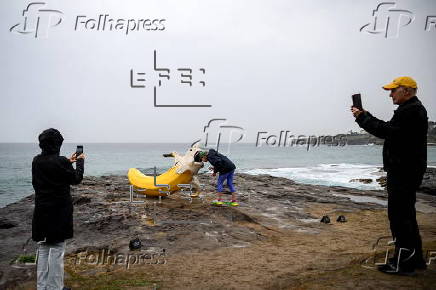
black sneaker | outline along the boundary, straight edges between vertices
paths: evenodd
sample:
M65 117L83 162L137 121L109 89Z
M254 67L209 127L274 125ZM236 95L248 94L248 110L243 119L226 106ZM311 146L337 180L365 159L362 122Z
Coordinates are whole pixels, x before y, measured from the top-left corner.
M417 274L416 273L413 268L405 267L397 267L396 264L388 263L389 264L379 265L378 268L379 271L387 274L405 276L414 276Z
M392 263L386 263L388 264L379 265L378 264L377 269L382 272L387 272L396 271L396 266Z
M425 261L423 260L419 262L416 262L415 265L415 269L418 270L425 270L427 269L427 265Z
M427 265L424 259L422 258L417 261L413 263L413 266L415 270L425 270L427 269ZM397 258L393 257L388 259L388 263L392 264L396 264L397 260Z

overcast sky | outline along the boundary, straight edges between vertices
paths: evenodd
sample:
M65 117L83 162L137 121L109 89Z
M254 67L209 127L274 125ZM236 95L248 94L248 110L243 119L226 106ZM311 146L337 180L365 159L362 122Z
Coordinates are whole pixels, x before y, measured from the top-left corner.
M31 1L1 0L0 5L0 80L1 86L0 142L36 142L37 135L44 129L54 127L62 132L67 142L189 142L203 137L203 127L213 118L228 119L227 125L244 127L246 135L243 142L255 142L258 131L269 131L272 135L288 129L293 134L334 134L358 129L349 110L352 93L361 92L365 109L382 119L389 120L395 107L382 86L398 76L407 75L414 77L419 85L418 96L427 108L429 119L436 120L436 84L434 68L436 63L436 27L431 25L429 31L425 31L427 16L436 16L436 0L395 1L390 11L380 11L378 30L382 29L381 21L391 15L388 39L384 33L369 33L371 25L361 32L360 27L374 22L373 12L382 1L315 0L309 1L225 1L161 1L47 1L44 9L58 10L63 13L41 11L39 34L35 39L35 33L22 34L23 11ZM83 23L74 31L77 16L83 16L80 20L98 19L100 14L108 14L111 19L165 19L163 31L134 30L126 35L125 30L100 31L85 29ZM153 87L155 86L159 104L209 104L213 106L200 108L178 108L153 107ZM153 70L153 50L157 50L157 66L170 69L170 80L163 79L159 88L157 72ZM145 88L130 88L130 69L145 74ZM182 84L178 68L193 68L193 85ZM400 25L399 34L395 34L397 19ZM45 28L55 24L61 16L62 22L57 26ZM396 10L407 10L401 18ZM406 26L410 15L414 20Z

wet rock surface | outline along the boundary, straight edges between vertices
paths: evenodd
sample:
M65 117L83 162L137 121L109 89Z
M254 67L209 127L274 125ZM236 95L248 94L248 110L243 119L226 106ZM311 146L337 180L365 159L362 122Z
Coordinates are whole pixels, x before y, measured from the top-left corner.
M365 184L369 184L373 182L373 180L371 179L359 178L361 179L352 179L348 182L356 182Z
M436 195L436 168L427 168L426 173L424 174L422 182L418 191L419 192L428 194L432 195ZM385 187L386 185L386 177L385 175L378 178L375 180L381 185L379 186ZM384 172L382 168L380 168L380 172Z
M423 178L423 179L422 183L420 187L420 191L428 194L435 195L436 195L436 168L427 168L427 170Z
M265 175L255 176L237 173L233 182L238 190L239 207L214 207L209 204L215 197L214 189L216 180L208 175L200 174L199 179L203 187L199 198L190 199L188 194L177 193L161 200L154 198L145 198L141 195L134 196L134 203L129 202L129 189L127 177L123 176L86 177L81 184L72 188L74 208L74 238L67 241L66 256L72 257L84 252L98 252L104 249L114 252L129 253L129 240L140 238L144 248L173 255L182 254L192 251L211 251L219 248L248 247L253 243L266 240L265 230L278 232L290 230L311 235L317 235L330 229L321 224L320 220L323 215L331 215L333 222L340 213L354 213L365 210L385 209L386 195L384 191L359 190L341 187L333 187L299 184L287 179ZM34 196L29 196L0 210L0 288L11 287L25 281L35 279L35 266L24 266L11 264L19 255L35 253L36 243L30 241ZM422 208L430 212L436 209L436 200L432 195L418 194L418 202ZM312 214L305 210L311 204L335 204L335 210Z

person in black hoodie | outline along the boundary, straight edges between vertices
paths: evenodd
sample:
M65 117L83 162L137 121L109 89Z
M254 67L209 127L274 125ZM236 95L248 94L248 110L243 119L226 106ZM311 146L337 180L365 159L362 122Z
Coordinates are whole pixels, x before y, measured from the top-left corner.
M384 169L387 173L388 211L391 232L395 242L395 254L388 264L378 267L381 272L392 274L413 274L415 269L425 269L426 265L422 254L422 243L417 222L415 205L416 199L416 192L422 181L427 165L427 141L428 121L426 109L416 96L417 86L416 82L410 77L400 77L382 88L390 91L390 95L395 105L399 105L391 120L387 122L377 119L368 112L352 107L351 110L359 126L374 136L384 139L383 154L383 161Z
M34 157L32 164L32 182L35 192L35 205L32 223L32 239L39 244L38 251L37 274L37 289L66 289L63 284L64 273L63 264L63 258L65 250L65 240L73 237L73 209L72 198L70 192L70 185L75 184L79 184L83 180L84 164L84 155L76 156L76 152L69 159L59 155L61 146L64 139L58 130L52 128L44 131L39 135L39 145L42 150L41 154ZM76 169L71 165L76 161Z
M237 206L239 205L236 199L236 192L233 184L233 180L234 172L236 168L235 164L225 156L219 153L213 149L209 149L209 152L203 151L196 152L197 156L194 156L194 160L199 159L204 162L209 162L213 167L209 169L213 170L213 176L215 176L218 171L219 175L217 182L217 201L213 203L216 205L222 205L224 204L222 200L223 184L226 179L227 181L227 185L232 195L231 206Z

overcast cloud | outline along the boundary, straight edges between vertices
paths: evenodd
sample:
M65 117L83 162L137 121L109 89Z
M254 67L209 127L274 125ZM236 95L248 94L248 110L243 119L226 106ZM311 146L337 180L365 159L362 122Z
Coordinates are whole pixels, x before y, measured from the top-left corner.
M47 1L46 9L61 10L62 23L48 30L47 38L8 31L12 26L23 21L22 12L31 1L4 0L0 2L1 86L0 142L35 142L39 132L49 127L59 128L68 142L187 142L201 138L203 127L211 118L227 118L229 124L242 127L246 130L245 142L255 142L257 131L266 131L277 134L282 130L288 130L295 134L334 134L358 129L349 110L352 92L362 93L364 107L379 118L389 120L395 108L382 86L398 76L407 75L414 77L419 85L418 96L426 106L430 120L436 120L436 85L434 67L436 60L436 27L430 25L430 31L425 31L427 16L436 16L436 1L395 1L396 8L410 11L414 19L410 24L400 28L398 37L386 38L382 35L358 31L363 25L374 21L372 12L381 1L318 0L314 1L161 1ZM98 18L101 13L115 19L165 19L163 31L132 31L127 35L122 31L102 31L74 29L76 17ZM158 108L153 106L153 88L159 81L153 69L153 50L157 51L158 66L171 68L171 79L157 88L158 102L162 104L211 104L211 108ZM130 88L130 69L146 73L145 88ZM194 69L192 87L180 83L180 72L176 69L187 67ZM198 68L206 68L206 74L200 74ZM404 25L408 17L402 17L400 25ZM204 88L199 83L200 79L206 82Z

